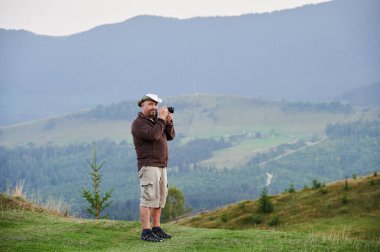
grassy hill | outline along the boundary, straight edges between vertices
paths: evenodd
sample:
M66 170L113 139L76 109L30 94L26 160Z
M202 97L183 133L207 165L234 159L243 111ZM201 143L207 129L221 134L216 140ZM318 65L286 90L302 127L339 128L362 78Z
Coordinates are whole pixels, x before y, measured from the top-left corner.
M379 240L366 240L358 237L354 239L349 236L345 230L328 233L320 230L304 232L301 228L297 231L259 230L254 229L244 230L211 229L187 227L175 224L166 224L162 226L174 235L173 239L156 244L144 242L139 239L140 229L139 223L135 222L104 220L93 220L70 217L64 217L56 213L35 205L20 197L13 197L3 193L0 197L0 251L7 251L378 251L380 247Z
M300 231L310 233L328 234L333 236L338 234L357 239L372 239L380 241L380 176L369 175L369 176L352 179L343 180L328 184L319 188L304 189L293 193L285 192L281 194L269 196L275 210L271 213L260 213L258 200L252 201L243 201L237 204L232 204L214 211L204 212L198 215L185 218L178 221L177 224L192 227L212 228L235 229L249 229L270 230L274 229L284 231Z

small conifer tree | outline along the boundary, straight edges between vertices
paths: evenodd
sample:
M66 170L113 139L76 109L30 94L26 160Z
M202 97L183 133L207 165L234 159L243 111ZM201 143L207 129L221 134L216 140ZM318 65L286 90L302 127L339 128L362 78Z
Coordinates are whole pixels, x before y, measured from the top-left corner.
M291 183L288 190L289 193L294 193L295 192L295 188L293 183Z
M90 207L86 207L87 212L94 216L97 219L103 218L107 218L109 216L100 217L101 212L108 207L109 207L112 202L113 201L109 201L111 197L112 190L106 192L104 197L101 196L100 189L100 182L102 181L102 177L99 172L105 163L103 161L100 165L97 161L96 156L96 147L94 141L93 146L93 160L91 163L88 159L87 161L93 171L90 174L92 178L92 187L93 191L92 192L83 188L82 189L82 197L85 198L90 205Z
M258 202L259 204L259 212L264 213L270 213L274 211L274 209L272 204L268 195L267 189L265 186L262 191Z
M343 189L346 191L350 190L349 189L348 180L346 176L345 183Z
M312 189L318 189L322 187L322 183L315 179L312 181Z

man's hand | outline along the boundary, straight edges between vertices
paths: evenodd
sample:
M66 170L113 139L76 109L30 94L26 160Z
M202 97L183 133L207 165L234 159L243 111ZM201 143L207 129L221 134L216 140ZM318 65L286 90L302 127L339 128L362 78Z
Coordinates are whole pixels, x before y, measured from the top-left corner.
M159 113L158 118L159 118L166 122L166 119L169 114L169 111L168 111L166 106L163 107L162 106L159 110Z
M166 125L173 125L173 115L170 113L169 112L166 118Z

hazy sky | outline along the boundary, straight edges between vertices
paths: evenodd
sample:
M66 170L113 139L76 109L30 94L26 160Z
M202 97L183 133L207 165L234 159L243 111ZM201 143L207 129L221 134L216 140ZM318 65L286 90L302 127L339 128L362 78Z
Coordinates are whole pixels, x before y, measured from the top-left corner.
M196 16L214 16L237 15L251 13L255 13L270 12L276 10L287 9L312 3L326 2L330 0L0 0L0 28L11 29L22 29L34 32L38 34L59 35L67 35L87 30L99 25L104 24L120 22L135 16L145 14L164 16L169 17L188 18Z

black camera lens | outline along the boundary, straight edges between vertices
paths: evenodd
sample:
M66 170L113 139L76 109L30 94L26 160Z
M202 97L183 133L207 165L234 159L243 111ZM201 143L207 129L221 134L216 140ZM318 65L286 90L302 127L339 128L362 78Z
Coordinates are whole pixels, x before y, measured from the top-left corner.
M170 113L174 113L174 107L167 107L167 108Z

